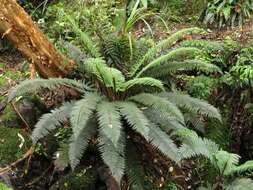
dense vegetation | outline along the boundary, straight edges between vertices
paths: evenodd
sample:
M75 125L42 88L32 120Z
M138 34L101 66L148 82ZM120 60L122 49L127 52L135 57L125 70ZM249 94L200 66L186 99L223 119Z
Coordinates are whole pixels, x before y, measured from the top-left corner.
M147 190L155 189L172 190L186 189L209 190L248 190L253 189L252 173L253 167L252 141L253 85L253 43L251 39L253 35L252 20L253 2L249 0L126 0L88 0L31 1L19 0L18 2L28 13L61 53L75 63L75 67L63 78L40 78L39 68L29 69L29 62L25 60L8 40L0 40L0 94L0 190L17 189L74 189ZM2 37L9 35L7 30ZM64 61L60 67L67 66Z

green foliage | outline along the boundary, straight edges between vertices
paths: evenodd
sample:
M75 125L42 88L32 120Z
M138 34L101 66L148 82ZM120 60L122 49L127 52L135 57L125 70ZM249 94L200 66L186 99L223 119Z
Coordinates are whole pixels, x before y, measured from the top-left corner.
M213 88L214 90L217 85L218 81L218 79L213 78L203 75L201 75L196 77L194 76L190 76L186 78L187 84L187 90L190 95L194 97L206 100L210 100L210 97L211 99Z
M70 164L73 170L78 165L91 139L98 138L99 151L104 162L109 168L116 181L120 183L122 178L126 171L126 165L128 159L125 154L127 137L136 132L163 154L177 163L184 157L179 146L173 141L176 139L167 135L169 127L171 131L186 127L184 116L187 113L193 113L197 116L204 116L211 119L221 120L218 110L206 102L186 95L181 95L177 93L165 92L163 81L152 77L146 76L146 72L155 67L169 62L174 59L187 57L194 52L200 52L199 48L183 47L171 49L169 53L162 55L165 48L171 48L176 41L189 34L203 31L197 28L185 29L176 33L152 47L139 59L132 59L133 70L129 72L125 72L126 67L121 68L106 61L109 59L100 56L92 51L93 45L93 41L88 39L88 35L82 35L83 32L77 28L73 29L81 36L85 36L83 42L91 44L86 46L90 58L85 59L79 66L81 71L93 82L95 89L90 88L88 85L79 81L68 79L37 79L22 82L9 93L9 101L22 94L41 89L52 89L61 85L73 88L83 95L81 99L66 103L49 113L44 115L35 126L33 137L34 143L56 129L56 127L69 121L72 128L73 133L70 140L68 155ZM191 151L192 155L206 155L212 151L206 152L207 147L213 145L207 140L198 140L196 134ZM202 69L210 72L219 70L215 67L204 63ZM185 138L181 138L182 145L188 140ZM173 73L168 69L168 75ZM202 148L195 148L195 146L202 146ZM192 134L190 130L185 133ZM140 86L145 88L135 88ZM164 117L157 117L160 115Z
M2 183L0 183L0 189L3 190L12 190L12 188L11 188L6 185Z
M8 164L13 162L22 157L22 156L31 145L31 140L28 134L19 129L10 128L0 127L0 141L1 139L0 148L0 164Z
M236 25L242 26L246 18L249 18L251 15L253 10L253 6L252 1L248 0L211 0L213 1L208 2L205 10L200 18L205 25L218 28L221 28L226 26L233 27L238 26Z

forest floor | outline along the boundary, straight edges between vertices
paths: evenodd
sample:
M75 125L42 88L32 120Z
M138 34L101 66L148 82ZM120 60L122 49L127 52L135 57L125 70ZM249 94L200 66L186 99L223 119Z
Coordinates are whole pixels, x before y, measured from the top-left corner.
M8 91L20 81L30 77L30 72L28 64L23 56L15 50L11 50L11 54L9 51L12 47L10 49L2 52L0 50L0 77L2 82L0 88L0 97L6 96L8 95ZM249 25L245 25L243 29L215 30L209 30L204 34L195 36L196 39L205 39L218 40L231 39L237 41L243 42L247 42L253 34L253 25L247 24ZM155 41L158 41L165 38L171 34L183 28L195 26L191 24L176 24L172 26L168 30L164 27L155 27L153 34ZM143 30L144 25L138 25L133 35L137 38L141 38L142 36L146 35L147 30ZM184 173L180 173L180 170L176 175L180 174L185 176L182 178L186 178L189 174L190 168L194 166L195 163L187 162L183 168ZM1 112L4 107L5 102L0 102L0 116L1 118ZM178 181L179 185L181 183L182 186L187 186L187 184L184 184ZM22 73L19 75L12 75L12 73ZM3 84L3 79L7 83ZM172 163L168 163L169 165Z

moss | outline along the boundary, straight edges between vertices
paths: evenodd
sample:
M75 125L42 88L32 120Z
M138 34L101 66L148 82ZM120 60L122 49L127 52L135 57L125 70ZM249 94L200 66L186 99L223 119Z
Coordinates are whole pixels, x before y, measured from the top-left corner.
M0 165L7 163L10 163L15 161L21 157L31 145L31 140L28 134L19 129L9 128L4 127L0 127Z
M11 188L6 185L2 183L0 183L0 190L13 190Z
M18 123L19 118L15 111L14 110L11 106L12 105L8 104L7 105L3 112L1 113L0 114L0 123L5 126L11 126L13 127L17 125ZM4 97L0 97L0 102L3 103L7 103L7 98L6 96Z
M49 190L97 190L96 185L97 180L97 176L93 170L91 169L80 169L75 172L69 174L65 176L55 183Z

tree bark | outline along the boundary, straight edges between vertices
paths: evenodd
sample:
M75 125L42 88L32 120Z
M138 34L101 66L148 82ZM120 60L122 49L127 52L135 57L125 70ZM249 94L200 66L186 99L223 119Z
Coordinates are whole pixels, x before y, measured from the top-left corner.
M17 4L16 0L0 0L0 33L2 33L2 38L8 38L21 52L35 67L40 76L45 78L54 77L62 77L66 76L70 74L74 71L75 67L75 63L71 60L66 58L60 53L46 36L42 32L38 27L32 20L30 16L26 13L22 7Z

